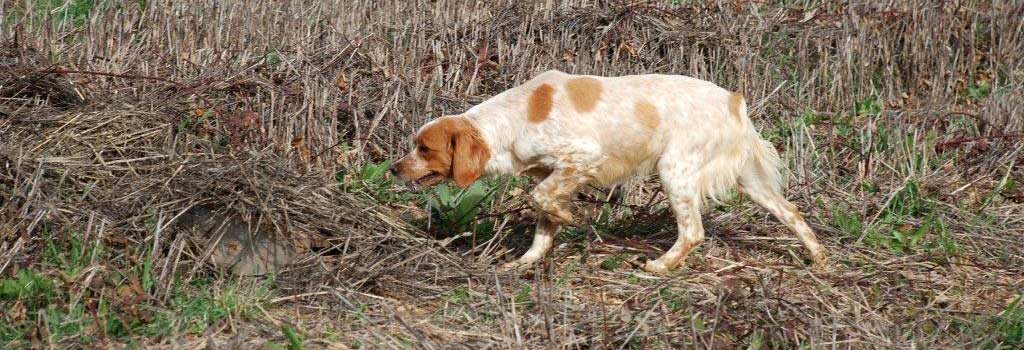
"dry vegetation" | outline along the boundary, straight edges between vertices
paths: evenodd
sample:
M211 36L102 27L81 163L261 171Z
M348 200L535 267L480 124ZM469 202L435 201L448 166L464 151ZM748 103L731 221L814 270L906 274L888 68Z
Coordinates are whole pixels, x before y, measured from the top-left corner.
M860 3L709 1L501 1L488 4L465 1L164 1L0 0L0 347L7 348L382 348L691 348L710 349L1019 348L1024 345L1024 174L1024 5L1017 1L983 1ZM523 179L493 178L459 195L442 187L422 194L402 190L383 175L386 160L404 150L406 136L426 119L463 110L546 69L601 75L659 72L696 76L746 94L754 120L787 160L788 196L804 210L833 257L824 271L806 270L799 246L778 222L739 196L705 210L708 238L678 274L654 277L634 265L667 249L676 234L655 181L637 180L611 192L591 188L579 196L581 222L560 234L561 245L543 265L525 274L499 273L492 268L526 249L532 219L520 193L530 187ZM224 266L218 226L235 233L253 230L295 259L273 276L251 277Z

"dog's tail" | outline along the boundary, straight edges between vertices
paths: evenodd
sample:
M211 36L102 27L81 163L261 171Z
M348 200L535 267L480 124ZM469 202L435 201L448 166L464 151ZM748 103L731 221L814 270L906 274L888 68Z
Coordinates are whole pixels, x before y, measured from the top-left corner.
M781 162L780 156L772 144L762 138L747 115L746 104L741 94L733 94L733 98L739 97L738 111L747 131L747 140L748 157L740 176L742 182L749 184L756 182L763 186L766 186L775 193L781 193L782 177L780 172Z
M717 147L717 157L708 161L701 172L701 178L700 185L703 198L709 198L715 202L720 202L719 197L735 186L738 180L748 184L758 183L768 187L776 193L780 193L782 178L779 170L781 162L779 155L771 143L763 139L755 128L748 116L746 102L741 94L729 93L729 114L733 121L740 124L731 135L724 135L719 141Z

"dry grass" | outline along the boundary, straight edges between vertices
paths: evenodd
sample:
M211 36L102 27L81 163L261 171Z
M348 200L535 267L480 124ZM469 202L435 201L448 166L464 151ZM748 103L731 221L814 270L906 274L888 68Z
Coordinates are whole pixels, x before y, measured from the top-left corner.
M843 4L796 1L778 3L565 1L480 3L449 1L152 2L0 0L0 343L11 348L82 348L134 346L181 349L298 346L309 348L838 348L1012 348L1024 345L1024 308L1018 304L1024 283L1024 141L1024 32L1019 2L912 2ZM772 217L738 197L704 211L709 238L677 275L652 277L632 264L669 246L675 234L655 181L640 179L611 192L591 188L580 196L582 222L563 233L562 245L534 272L516 275L495 272L492 267L526 249L530 220L516 180L500 179L485 184L498 192L475 221L476 235L434 238L446 228L421 207L427 195L407 192L372 174L374 166L404 150L407 135L427 119L461 111L546 69L603 75L659 72L696 76L746 94L759 129L780 149L788 167L787 195L802 208L832 254L833 264L819 273L804 269L799 246ZM175 225L197 209L220 212L310 253L271 279L233 276L207 264L215 234Z

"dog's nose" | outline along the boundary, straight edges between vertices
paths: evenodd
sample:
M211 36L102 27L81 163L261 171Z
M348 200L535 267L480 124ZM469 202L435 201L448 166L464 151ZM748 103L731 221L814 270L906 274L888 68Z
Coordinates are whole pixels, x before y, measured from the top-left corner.
M391 174L395 176L399 175L398 174L398 170L397 163L396 164L392 164L388 169Z

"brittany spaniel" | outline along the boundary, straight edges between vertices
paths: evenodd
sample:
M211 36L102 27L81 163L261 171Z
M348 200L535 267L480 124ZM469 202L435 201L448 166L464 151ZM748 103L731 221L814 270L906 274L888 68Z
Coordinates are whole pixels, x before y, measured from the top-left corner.
M483 175L498 174L530 175L541 179L531 195L539 217L531 247L518 260L505 264L503 268L529 266L547 254L559 227L574 220L566 205L578 188L588 183L606 187L651 170L656 170L677 220L678 236L673 246L658 259L645 262L644 269L650 272L666 272L677 268L704 237L700 207L705 198L714 199L734 186L785 224L802 241L815 265L823 264L827 256L796 207L784 198L780 189L779 156L770 143L762 139L748 117L744 97L706 81L679 75L638 75L614 77L574 75L552 70L476 105L460 115L444 116L424 124L415 135L415 147L390 167L393 174L414 186L430 186L450 177L463 189Z

